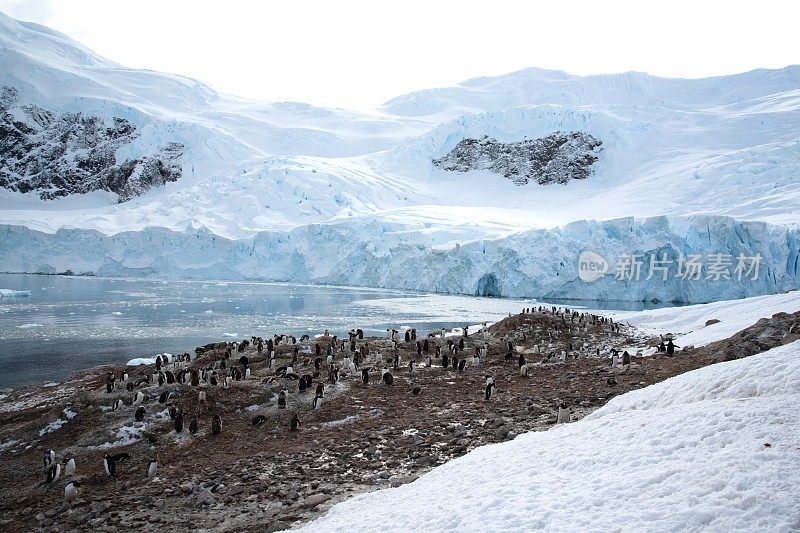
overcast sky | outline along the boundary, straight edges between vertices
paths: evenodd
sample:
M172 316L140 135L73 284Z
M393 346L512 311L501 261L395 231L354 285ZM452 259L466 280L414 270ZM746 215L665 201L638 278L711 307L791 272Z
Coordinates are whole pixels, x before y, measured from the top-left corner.
M496 0L468 1L411 0L393 1L262 1L139 0L126 2L103 0L0 0L0 10L13 17L38 22L65 33L102 55L126 66L178 73L202 80L219 91L266 100L295 100L342 107L369 108L411 90L455 84L472 77L505 73L532 66L563 70L576 74L609 73L633 70L674 77L700 77L740 72L761 67L777 68L800 62L797 25L800 18L800 2L753 1L749 2L697 1L606 1L533 2Z

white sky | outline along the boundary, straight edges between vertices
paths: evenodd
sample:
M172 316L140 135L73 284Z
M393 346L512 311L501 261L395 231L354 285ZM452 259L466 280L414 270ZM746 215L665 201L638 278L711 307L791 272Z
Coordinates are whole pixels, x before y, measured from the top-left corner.
M574 74L608 73L635 70L671 77L700 77L740 72L760 67L777 68L800 62L800 39L797 28L800 17L800 3L765 0L746 2L702 1L617 1L581 0L536 2L519 0L444 1L434 0L373 1L331 0L327 1L167 0L0 0L0 10L13 17L38 22L66 33L103 56L127 66L182 74L204 81L219 91L266 100L294 100L341 107L370 108L410 90L452 85L471 77L501 74L532 66L564 70Z

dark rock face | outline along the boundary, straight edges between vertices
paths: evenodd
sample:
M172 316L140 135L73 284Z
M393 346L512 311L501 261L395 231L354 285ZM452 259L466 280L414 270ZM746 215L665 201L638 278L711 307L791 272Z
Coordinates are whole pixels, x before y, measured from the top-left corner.
M472 170L487 170L501 174L518 185L523 185L532 181L540 184L565 183L574 179L584 179L592 173L591 165L596 162L601 151L601 141L586 133L580 132L555 132L542 138L509 143L503 143L486 136L480 139L464 139L457 144L455 148L441 159L433 160L433 164L449 171L466 172Z
M118 118L108 119L71 113L59 114L34 105L17 105L18 91L11 87L3 87L0 91L0 186L18 192L38 191L40 197L45 200L98 190L110 191L117 194L120 203L142 194L149 189L178 179L181 175L180 159L185 147L178 143L170 143L139 159L129 159L119 162L115 155L118 149L129 144L138 137L135 126L126 120Z

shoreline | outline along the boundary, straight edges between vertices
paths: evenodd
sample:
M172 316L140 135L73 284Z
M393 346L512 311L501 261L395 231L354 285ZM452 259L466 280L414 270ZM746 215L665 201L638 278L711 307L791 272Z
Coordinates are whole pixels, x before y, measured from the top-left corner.
M621 394L730 357L746 356L763 350L765 342L784 343L797 334L778 335L798 319L784 313L750 327L744 342L728 339L697 349L685 349L673 356L633 356L631 366L612 368L604 352L600 359L589 354L593 345L650 345L654 339L624 325L618 337L605 324L594 324L579 332L555 314L516 314L491 326L485 342L481 333L469 336L466 353L471 357L473 346L489 342L489 356L460 373L434 362L432 368L398 369L392 387L380 384L380 372L373 372L368 386L361 383L359 375L343 376L338 384L324 384L330 394L319 409L311 409L313 393L289 392L288 409L277 409L276 396L282 387L297 383L277 377L255 350L246 353L254 375L226 390L202 384L145 385L147 415L142 424L135 423L130 405L113 412L108 406L115 397L129 403L133 393L124 389L106 393L104 382L107 368L119 372L124 366L103 366L77 372L68 380L53 386L27 386L0 397L0 482L14 491L0 506L3 528L10 531L42 528L112 530L119 528L177 530L190 525L215 530L277 530L319 517L335 502L359 493L407 483L436 467L477 447L510 439L523 432L547 429L555 423L557 402L567 401L576 420ZM70 509L63 502L64 477L51 488L43 484L41 456L48 449L75 456L82 494ZM198 434L176 433L156 395L168 389L173 393L170 402L201 421ZM531 346L544 338L556 348L571 338L579 358L544 363L532 360ZM102 454L108 450L132 455L112 480L102 472ZM504 343L509 339L530 361L530 376L520 376L517 360L506 361ZM219 361L224 352L211 350L193 359L186 368L202 368ZM498 392L488 403L483 399L485 375L494 375ZM371 353L392 351L388 340L374 337L364 340L370 343ZM292 347L276 348L276 368L291 361ZM159 460L158 476L148 481L145 464L157 453ZM415 343L398 344L402 363L415 356ZM209 435L211 413L222 415L222 434ZM291 433L286 423L293 412L301 418L301 430ZM128 368L132 381L152 366ZM301 357L297 373L313 370ZM206 390L209 400L200 405L197 390ZM250 419L260 414L266 419L256 428ZM422 389L417 397L409 391L414 385ZM235 350L230 360L234 364L240 356ZM129 442L119 435L134 435Z

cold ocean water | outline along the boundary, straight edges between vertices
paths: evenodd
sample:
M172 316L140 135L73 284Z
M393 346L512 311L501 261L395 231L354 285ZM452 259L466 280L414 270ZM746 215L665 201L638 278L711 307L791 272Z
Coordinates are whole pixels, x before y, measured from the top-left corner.
M421 333L497 320L533 304L533 300L502 299L415 293L393 290L253 282L152 280L33 275L0 274L0 288L4 289L0 304L0 388L65 379L70 372L106 363L123 363L136 357L151 357L158 353L191 353L196 346L208 343L281 333L313 336L327 328L334 334L344 335L351 328L363 328L366 335L382 335L387 328L414 327ZM590 302L565 302L561 305L598 307ZM11 291L30 291L30 296L10 296ZM640 304L619 303L609 305L635 306Z

